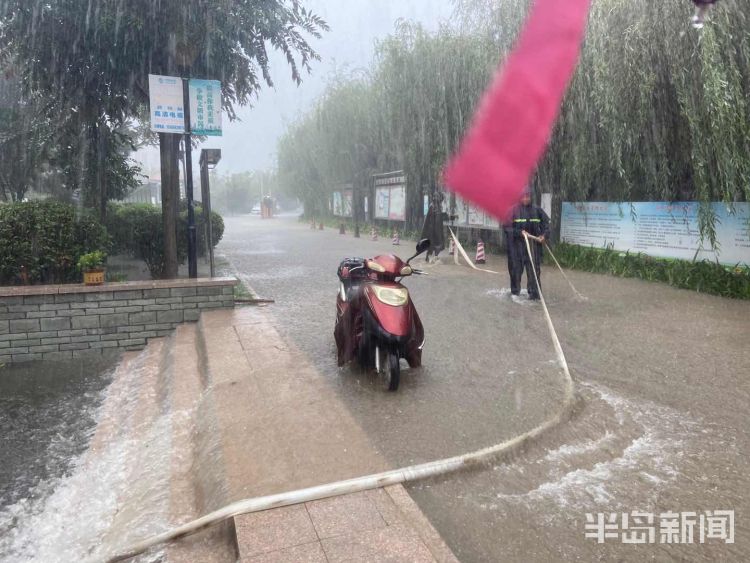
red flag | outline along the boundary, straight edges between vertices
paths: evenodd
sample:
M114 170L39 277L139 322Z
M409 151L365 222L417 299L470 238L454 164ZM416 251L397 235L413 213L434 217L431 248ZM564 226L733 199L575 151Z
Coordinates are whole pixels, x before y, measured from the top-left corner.
M546 147L568 83L574 71L585 30L590 0L535 0L529 16L516 46L482 100L471 127L463 141L458 154L448 164L445 171L445 180L448 188L501 220L507 219L512 208L518 201Z

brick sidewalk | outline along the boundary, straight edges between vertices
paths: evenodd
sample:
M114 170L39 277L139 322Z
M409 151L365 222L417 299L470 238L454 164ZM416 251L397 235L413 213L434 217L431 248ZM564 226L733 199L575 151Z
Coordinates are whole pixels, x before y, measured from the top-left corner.
M336 497L239 517L235 519L240 559L242 563L271 563L292 562L329 563L349 561L388 562L404 561L415 562L456 562L456 558L402 487L399 485Z
M208 386L215 413L224 472L220 488L226 491L222 504L245 498L280 493L383 471L390 468L322 375L318 373L303 353L281 337L272 325L269 312L256 308L204 312L199 325L204 340ZM456 562L456 558L402 486L398 485L235 517L234 521L240 562L319 562L364 561ZM206 505L205 510L220 508Z

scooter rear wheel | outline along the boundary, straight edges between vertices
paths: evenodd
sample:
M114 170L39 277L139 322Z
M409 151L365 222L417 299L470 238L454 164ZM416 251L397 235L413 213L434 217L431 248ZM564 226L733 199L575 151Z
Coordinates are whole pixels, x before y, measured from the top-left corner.
M385 349L379 350L380 358L380 371L379 376L383 382L384 387L389 391L395 391L398 389L400 382L400 368L399 355L393 351Z

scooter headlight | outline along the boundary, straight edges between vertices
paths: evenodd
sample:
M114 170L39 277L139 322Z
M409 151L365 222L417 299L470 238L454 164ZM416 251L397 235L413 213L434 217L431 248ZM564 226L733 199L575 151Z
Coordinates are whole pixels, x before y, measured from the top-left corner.
M379 273L383 273L386 271L384 267L378 263L372 260L368 260L367 262L367 266L369 269Z
M411 267L409 266L404 266L400 271L401 276L407 276L412 275L413 271Z
M376 285L371 285L372 288L378 300L385 304L393 306L404 306L408 301L408 290L404 288L385 287Z

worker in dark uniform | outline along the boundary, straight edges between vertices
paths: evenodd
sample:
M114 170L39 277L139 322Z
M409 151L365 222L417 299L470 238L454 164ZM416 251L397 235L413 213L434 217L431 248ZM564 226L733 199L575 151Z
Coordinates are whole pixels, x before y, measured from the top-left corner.
M543 252L543 243L549 236L549 217L541 208L532 204L530 191L528 190L523 193L521 203L514 209L510 225L506 225L506 232L509 237L508 244L509 256L508 256L511 278L511 294L519 295L521 280L525 268L526 274L529 299L534 300L539 299L541 280L541 260ZM533 263L540 286L538 288L534 280L534 273L527 249L524 232L539 238L541 242L529 238L529 243L533 259Z
M433 192L427 214L425 217L421 234L422 239L426 238L430 240L430 247L426 254L425 261L430 262L431 253L436 258L445 245L444 234L444 222L446 215L442 210L443 193L440 191Z

